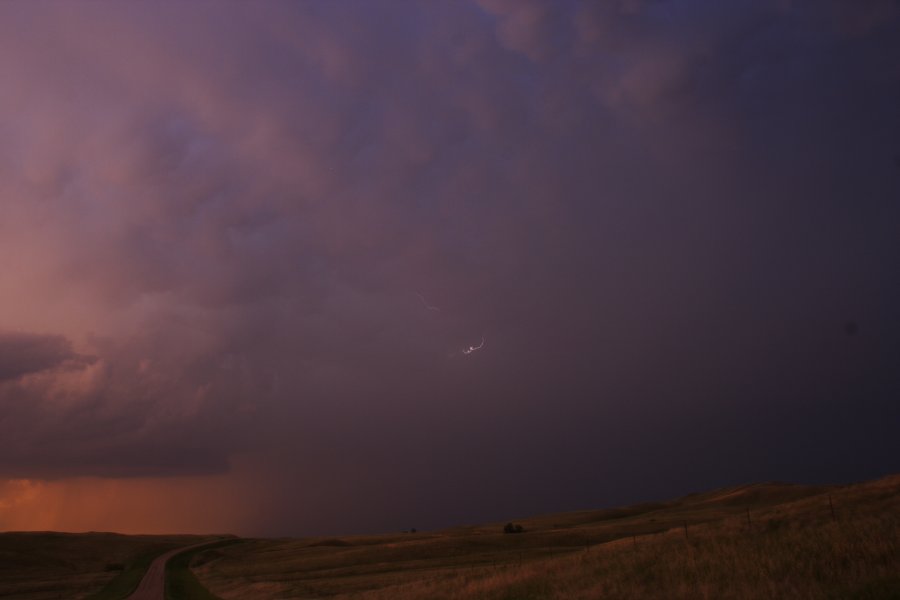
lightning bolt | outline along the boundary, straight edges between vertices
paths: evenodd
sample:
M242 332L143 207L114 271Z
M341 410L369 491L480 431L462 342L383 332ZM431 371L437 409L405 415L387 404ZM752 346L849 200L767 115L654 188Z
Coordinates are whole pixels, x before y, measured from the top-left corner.
M420 299L422 303L428 310L440 312L440 308L429 304L426 300L424 296L420 293L417 292L416 294Z
M484 336L482 336L480 344L476 346L472 345L462 350L463 354L468 355L476 351L481 349L485 344Z

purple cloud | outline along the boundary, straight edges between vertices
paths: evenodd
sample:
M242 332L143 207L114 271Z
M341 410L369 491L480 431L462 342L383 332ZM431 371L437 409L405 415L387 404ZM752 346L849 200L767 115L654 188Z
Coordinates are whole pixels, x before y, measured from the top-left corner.
M19 378L27 374L39 372L56 367L67 360L75 358L70 342L61 336L35 334L12 332L0 332L0 382Z
M328 530L364 495L373 507L358 522L359 529L447 523L629 500L736 480L856 478L895 467L896 443L884 428L896 414L897 282L898 152L896 2L674 2L663 1L549 2L483 0L451 3L360 2L135 4L4 3L0 10L0 185L0 328L55 334L2 334L0 343L0 475L12 477L146 477L227 473L237 459L268 475L272 511L246 527L273 532ZM444 500L452 489L478 490L454 507ZM303 496L309 510L300 516L290 507Z

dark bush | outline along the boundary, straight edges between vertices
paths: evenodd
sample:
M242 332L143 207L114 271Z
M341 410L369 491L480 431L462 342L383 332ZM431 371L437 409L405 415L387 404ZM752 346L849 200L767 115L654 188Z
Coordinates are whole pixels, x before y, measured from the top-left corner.
M519 524L515 524L510 522L505 525L503 530L505 534L520 533L524 533L524 528Z

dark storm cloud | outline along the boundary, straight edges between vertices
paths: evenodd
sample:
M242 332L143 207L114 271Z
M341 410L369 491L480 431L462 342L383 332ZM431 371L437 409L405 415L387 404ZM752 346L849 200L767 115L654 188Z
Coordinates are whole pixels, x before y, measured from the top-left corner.
M221 472L237 454L253 455L272 472L271 520L251 525L269 530L389 527L413 517L420 526L606 503L755 478L811 479L856 478L895 468L896 445L886 428L896 421L900 249L897 242L900 63L896 2L556 2L486 0L456 3L352 2L98 5L7 3L0 24L0 64L11 83L0 91L0 248L9 265L0 276L3 327L62 332L90 362L65 365L67 344L9 370L1 389L0 468L6 476L153 475ZM345 519L360 496L373 507L351 524ZM454 489L474 490L452 507L444 500ZM484 336L484 349L462 355Z
M16 379L26 374L38 372L55 367L67 360L75 357L70 342L61 336L56 336L10 332L0 332L0 381Z
M240 432L232 432L226 440L216 436L221 433L220 412L247 417L253 410L249 403L235 397L244 381L198 359L196 348L189 349L190 335L167 339L166 350L157 353L152 345L162 343L157 336L148 335L137 341L115 342L99 339L91 340L98 356L74 356L67 341L47 336L68 352L31 370L30 374L0 384L0 400L4 403L0 431L3 439L0 469L7 477L61 477L74 475L139 476L222 472L228 465L224 455L243 444ZM22 343L9 348L22 358ZM208 406L214 397L216 408ZM234 425L234 415L228 420Z

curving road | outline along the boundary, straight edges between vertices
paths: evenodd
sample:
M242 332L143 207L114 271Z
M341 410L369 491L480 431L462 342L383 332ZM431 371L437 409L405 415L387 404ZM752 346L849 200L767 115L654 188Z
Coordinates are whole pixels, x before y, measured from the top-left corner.
M207 545L214 542L206 542L198 544L174 549L159 556L152 562L136 590L129 596L127 600L165 600L165 588L166 564L169 559L176 555L196 547Z

